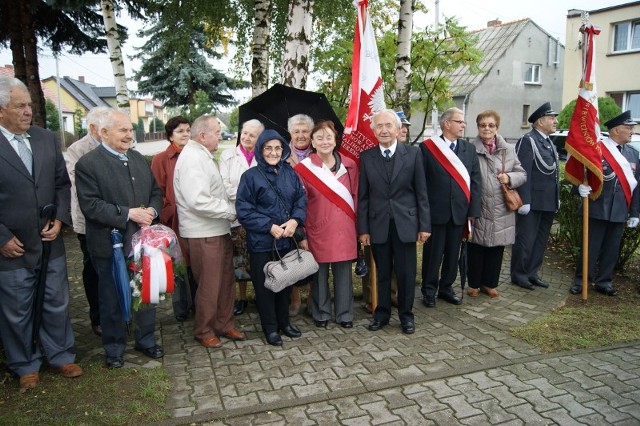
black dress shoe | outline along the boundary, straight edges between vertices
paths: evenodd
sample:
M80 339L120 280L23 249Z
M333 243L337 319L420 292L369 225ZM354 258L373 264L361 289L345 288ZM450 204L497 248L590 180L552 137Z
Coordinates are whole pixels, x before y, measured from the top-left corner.
M388 324L388 320L387 322L380 321L375 319L373 320L372 320L368 326L368 329L371 331L377 331L381 329Z
M275 332L273 332L265 336L268 344L272 345L273 346L282 346L283 342L279 334Z
M286 326L281 330L284 335L291 338L296 338L301 337L302 334L300 330L294 326L290 324Z
M134 347L135 350L140 352L146 356L153 359L158 359L163 357L164 355L164 351L161 345L155 345L149 348Z
M119 357L121 358L116 358L106 359L106 363L105 364L108 369L112 369L121 368L124 366L124 362L123 358Z
M582 285L580 284L574 284L570 289L570 293L574 295L576 295L581 294L582 290Z
M353 328L353 322L351 321L343 321L338 324L343 328L348 328L346 329Z
M401 325L402 331L403 333L408 334L413 334L415 331L415 326L414 322L410 321L407 321Z
M538 277L533 278L529 279L529 282L535 286L541 287L544 288L548 288L549 286L550 285Z
M427 307L428 308L435 308L436 306L436 298L433 296L424 296L422 301L423 305Z
M314 320L314 323L316 327L321 328L327 328L328 324L328 320Z
M611 287L610 285L604 286L600 286L596 285L595 287L596 291L611 297L617 296L618 292Z
M175 315L175 319L179 322L184 322L187 318L187 316L185 315Z
M240 315L244 313L248 305L248 301L246 300L237 300L234 305L234 307L233 314L236 316Z
M462 304L462 301L457 295L448 293L439 293L437 297L451 304L458 305Z
M535 288L531 283L527 282L516 281L512 281L512 284L516 285L524 289L530 290L534 290Z

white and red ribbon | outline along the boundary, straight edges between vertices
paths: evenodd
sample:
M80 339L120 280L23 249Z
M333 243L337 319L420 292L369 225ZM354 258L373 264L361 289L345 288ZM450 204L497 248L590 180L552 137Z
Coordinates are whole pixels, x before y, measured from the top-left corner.
M630 206L633 192L637 185L631 166L628 161L617 148L617 144L609 138L606 138L602 143L602 153L604 158L614 171L622 189L628 206Z
M444 140L437 136L432 136L432 137L423 141L423 143L436 159L451 176L461 189L465 195L468 203L470 201L470 176L468 171L462 162L450 148Z

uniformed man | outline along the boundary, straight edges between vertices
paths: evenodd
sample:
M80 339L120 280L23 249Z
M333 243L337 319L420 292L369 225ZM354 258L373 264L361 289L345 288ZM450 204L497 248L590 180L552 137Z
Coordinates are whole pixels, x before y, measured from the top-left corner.
M532 124L532 130L524 135L516 144L516 152L521 163L527 174L527 182L517 189L524 204L518 211L516 219L516 238L512 248L511 269L511 277L512 283L528 290L534 290L535 286L547 288L548 284L540 278L539 273L553 220L554 214L559 208L558 154L549 137L556 130L558 114L552 110L550 103L546 102L529 116L528 122Z
M612 285L613 270L616 265L625 222L632 228L636 227L640 221L640 200L637 182L640 170L639 155L636 150L626 145L631 139L635 123L631 118L630 111L626 111L605 123L610 135L601 143L604 181L601 196L589 202L589 222L588 271L589 281L595 283L595 290L609 296L616 296L617 292ZM582 289L582 253L578 261L574 284L569 291L573 294L580 294ZM578 191L582 197L587 197L591 191L591 187L579 184Z

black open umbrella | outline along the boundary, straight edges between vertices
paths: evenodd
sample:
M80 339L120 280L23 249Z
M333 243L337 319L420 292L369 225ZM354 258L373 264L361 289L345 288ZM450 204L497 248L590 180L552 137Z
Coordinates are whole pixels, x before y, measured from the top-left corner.
M342 135L344 128L331 106L325 95L321 93L307 91L279 84L275 84L265 92L239 107L239 119L240 129L243 123L251 119L258 119L264 124L265 128L275 130L287 140L291 140L287 124L288 119L297 114L305 114L311 117L314 121L331 120L339 134ZM237 139L239 144L240 132Z
M464 290L466 283L468 270L467 249L468 240L471 238L471 224L469 220L465 228L464 227L460 248L459 260L458 263L460 276L461 288L462 292L461 297L462 300L464 297Z
M42 256L41 256L34 300L32 328L32 352L35 353L39 340L39 333L42 322L42 315L48 265L51 249L52 241L42 241ZM40 216L48 226L48 231L53 227L57 212L57 207L53 204L48 204L41 209Z

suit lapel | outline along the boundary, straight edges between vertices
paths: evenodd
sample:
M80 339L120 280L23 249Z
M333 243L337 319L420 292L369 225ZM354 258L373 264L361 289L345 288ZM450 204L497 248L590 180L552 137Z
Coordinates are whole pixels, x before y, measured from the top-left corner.
M0 133L0 157L4 158L6 162L20 173L32 180L33 180L33 176L30 174L19 156L13 148L10 143L2 133ZM32 152L33 150L33 143L32 146Z
M29 139L31 146L33 157L33 176L35 181L37 181L40 175L43 163L43 150L44 148L40 140L36 140L31 134Z
M379 150L379 147L376 147L377 150L374 153L373 157L375 165L375 168L386 183L389 183L389 179L386 170L385 160Z
M402 144L398 142L397 145L396 152L391 179L391 182L396 178L404 166L405 156L407 152L406 147Z

